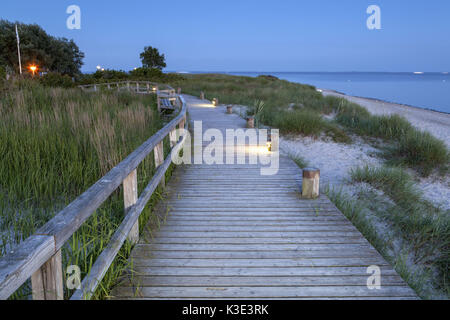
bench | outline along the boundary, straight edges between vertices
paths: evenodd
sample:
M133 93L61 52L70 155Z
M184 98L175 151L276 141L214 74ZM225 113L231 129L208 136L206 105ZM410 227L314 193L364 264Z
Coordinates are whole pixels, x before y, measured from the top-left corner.
M161 98L163 99L159 99L160 102L158 108L159 106L159 110L163 113L173 113L171 112L175 111L175 107L172 104L169 99Z

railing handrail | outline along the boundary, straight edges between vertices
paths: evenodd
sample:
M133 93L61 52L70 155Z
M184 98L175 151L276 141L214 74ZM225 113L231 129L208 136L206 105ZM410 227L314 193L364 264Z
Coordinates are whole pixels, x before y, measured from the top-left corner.
M6 299L12 294L29 278L35 275L40 268L58 255L60 260L60 249L64 244L108 197L112 194L149 154L153 150L162 150L162 141L169 133L172 140L174 131L178 125L184 128L186 120L186 104L182 96L177 96L181 105L180 113L166 125L146 141L87 190L79 196L36 232L25 240L12 252L0 258L0 299ZM150 183L134 206L130 208L125 219L132 214L132 219L138 218L141 211L140 207L145 204L162 178L170 163L169 158L162 161ZM173 141L175 145L171 153L183 144L186 136L181 136L179 141ZM90 283L87 287L91 293L93 287ZM142 199L147 199L144 204Z
M175 91L173 88L166 84L160 84L155 82L140 80L122 80L124 81L107 82L95 83L82 85L78 85L78 87L82 89L91 88L97 86L102 86L121 85L134 84L151 85L157 87L161 87L166 88L168 89L163 89L159 91Z

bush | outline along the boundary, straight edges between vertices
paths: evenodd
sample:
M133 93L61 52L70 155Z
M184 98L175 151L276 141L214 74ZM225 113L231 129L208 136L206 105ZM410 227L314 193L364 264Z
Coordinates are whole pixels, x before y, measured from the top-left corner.
M300 111L285 112L281 112L276 115L271 125L277 128L279 128L282 133L295 133L305 135L318 136L323 130L327 126L325 122L320 115L309 110L298 110Z
M416 129L413 129L400 136L397 143L391 148L387 150L386 155L391 158L390 162L395 163L404 164L415 168L423 175L429 175L436 167L444 171L448 171L448 164L450 160L448 149L444 142L436 138L429 133L420 131Z
M62 75L58 73L49 73L38 79L43 86L51 87L55 87L70 88L75 86L75 85L71 77L67 75Z

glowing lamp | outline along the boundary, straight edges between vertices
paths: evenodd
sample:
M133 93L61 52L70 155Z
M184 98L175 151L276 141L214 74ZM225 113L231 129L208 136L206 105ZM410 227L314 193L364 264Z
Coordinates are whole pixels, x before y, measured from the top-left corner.
M271 130L268 130L267 145L268 151L271 152L272 150L271 132Z
M36 65L32 65L30 66L29 67L29 68L31 71L33 75L34 76L37 69L38 69Z

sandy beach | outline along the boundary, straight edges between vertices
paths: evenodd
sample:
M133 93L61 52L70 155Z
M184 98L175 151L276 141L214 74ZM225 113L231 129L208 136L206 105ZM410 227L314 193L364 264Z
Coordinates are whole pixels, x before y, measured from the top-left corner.
M351 190L353 187L348 184L350 170L359 166L380 166L384 161L377 156L378 150L359 137L354 136L352 144L348 145L334 142L328 139L314 139L310 137L294 136L281 136L280 146L283 151L289 154L297 154L306 160L309 165L320 168L323 185L328 185ZM323 95L332 95L345 98L366 108L373 114L398 114L404 116L416 127L422 130L427 131L443 141L450 147L450 114L443 113L372 99L349 96L330 90L323 90ZM427 178L417 178L417 187L422 191L425 198L447 210L450 210L450 180L448 176L442 177L431 176Z

